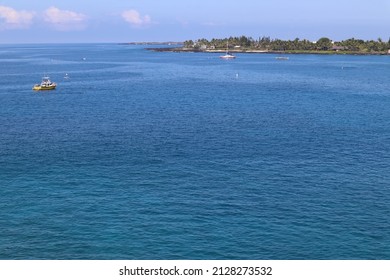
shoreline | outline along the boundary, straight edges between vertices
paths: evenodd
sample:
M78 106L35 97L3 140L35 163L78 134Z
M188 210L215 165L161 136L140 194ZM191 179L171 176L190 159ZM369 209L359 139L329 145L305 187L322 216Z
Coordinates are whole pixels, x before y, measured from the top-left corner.
M386 56L390 54L386 52L371 52L337 51L315 51L295 50L285 51L265 50L245 49L235 50L233 49L228 51L231 53L237 53L260 54L305 54L328 55L376 55L374 56L382 55ZM209 49L203 50L195 48L175 47L159 47L153 48L144 48L149 51L160 52L167 52L186 53L184 52L193 53L225 53L227 50L219 49Z

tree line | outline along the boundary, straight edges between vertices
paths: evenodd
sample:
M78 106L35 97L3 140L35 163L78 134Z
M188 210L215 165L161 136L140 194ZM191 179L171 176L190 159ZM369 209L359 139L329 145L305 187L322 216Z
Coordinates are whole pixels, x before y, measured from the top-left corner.
M318 40L313 42L305 39L301 39L297 38L293 40L272 39L264 36L257 39L251 37L242 36L238 37L232 37L221 39L216 39L214 38L210 40L205 39L191 40L184 41L184 48L205 49L224 49L228 44L230 49L237 48L243 49L275 51L335 51L350 52L377 53L388 52L390 49L390 38L387 42L379 38L376 40L364 40L352 38L340 41L333 41L327 37L323 37Z

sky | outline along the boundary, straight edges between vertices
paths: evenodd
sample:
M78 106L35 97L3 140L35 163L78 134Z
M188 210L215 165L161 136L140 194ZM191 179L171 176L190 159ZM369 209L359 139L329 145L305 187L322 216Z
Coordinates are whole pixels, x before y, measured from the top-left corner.
M324 1L304 0L155 0L16 0L0 0L0 43L99 43L156 42L194 40L202 38L210 39L244 35L256 38L267 36L284 40L297 38L315 41L322 37L327 37L335 41L351 38L357 38L367 40L376 40L380 38L387 41L390 36L390 0L373 0L369 1L347 0L328 0Z

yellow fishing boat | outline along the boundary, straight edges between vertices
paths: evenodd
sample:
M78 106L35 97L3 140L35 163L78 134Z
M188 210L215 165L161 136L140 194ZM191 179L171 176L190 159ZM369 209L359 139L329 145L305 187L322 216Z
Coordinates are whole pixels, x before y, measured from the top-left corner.
M56 87L56 83L50 81L49 77L46 76L42 78L42 82L39 84L35 84L32 89L35 90L54 90Z

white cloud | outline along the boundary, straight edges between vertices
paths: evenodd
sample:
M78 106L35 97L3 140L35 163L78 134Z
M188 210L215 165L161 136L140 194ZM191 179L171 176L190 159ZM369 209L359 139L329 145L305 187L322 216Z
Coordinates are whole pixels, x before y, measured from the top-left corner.
M4 6L0 6L0 29L19 29L28 28L31 24L35 14L34 12L24 11L25 10L18 11L10 7Z
M53 6L49 8L45 11L44 12L43 16L45 21L51 23L56 29L61 30L66 30L83 29L85 26L85 22L87 18L84 14L78 13L71 11L65 10L61 10Z
M124 20L134 26L138 26L138 27L150 24L151 22L151 18L149 15L141 16L139 12L137 10L131 9L133 10L129 10L123 11L121 15Z

